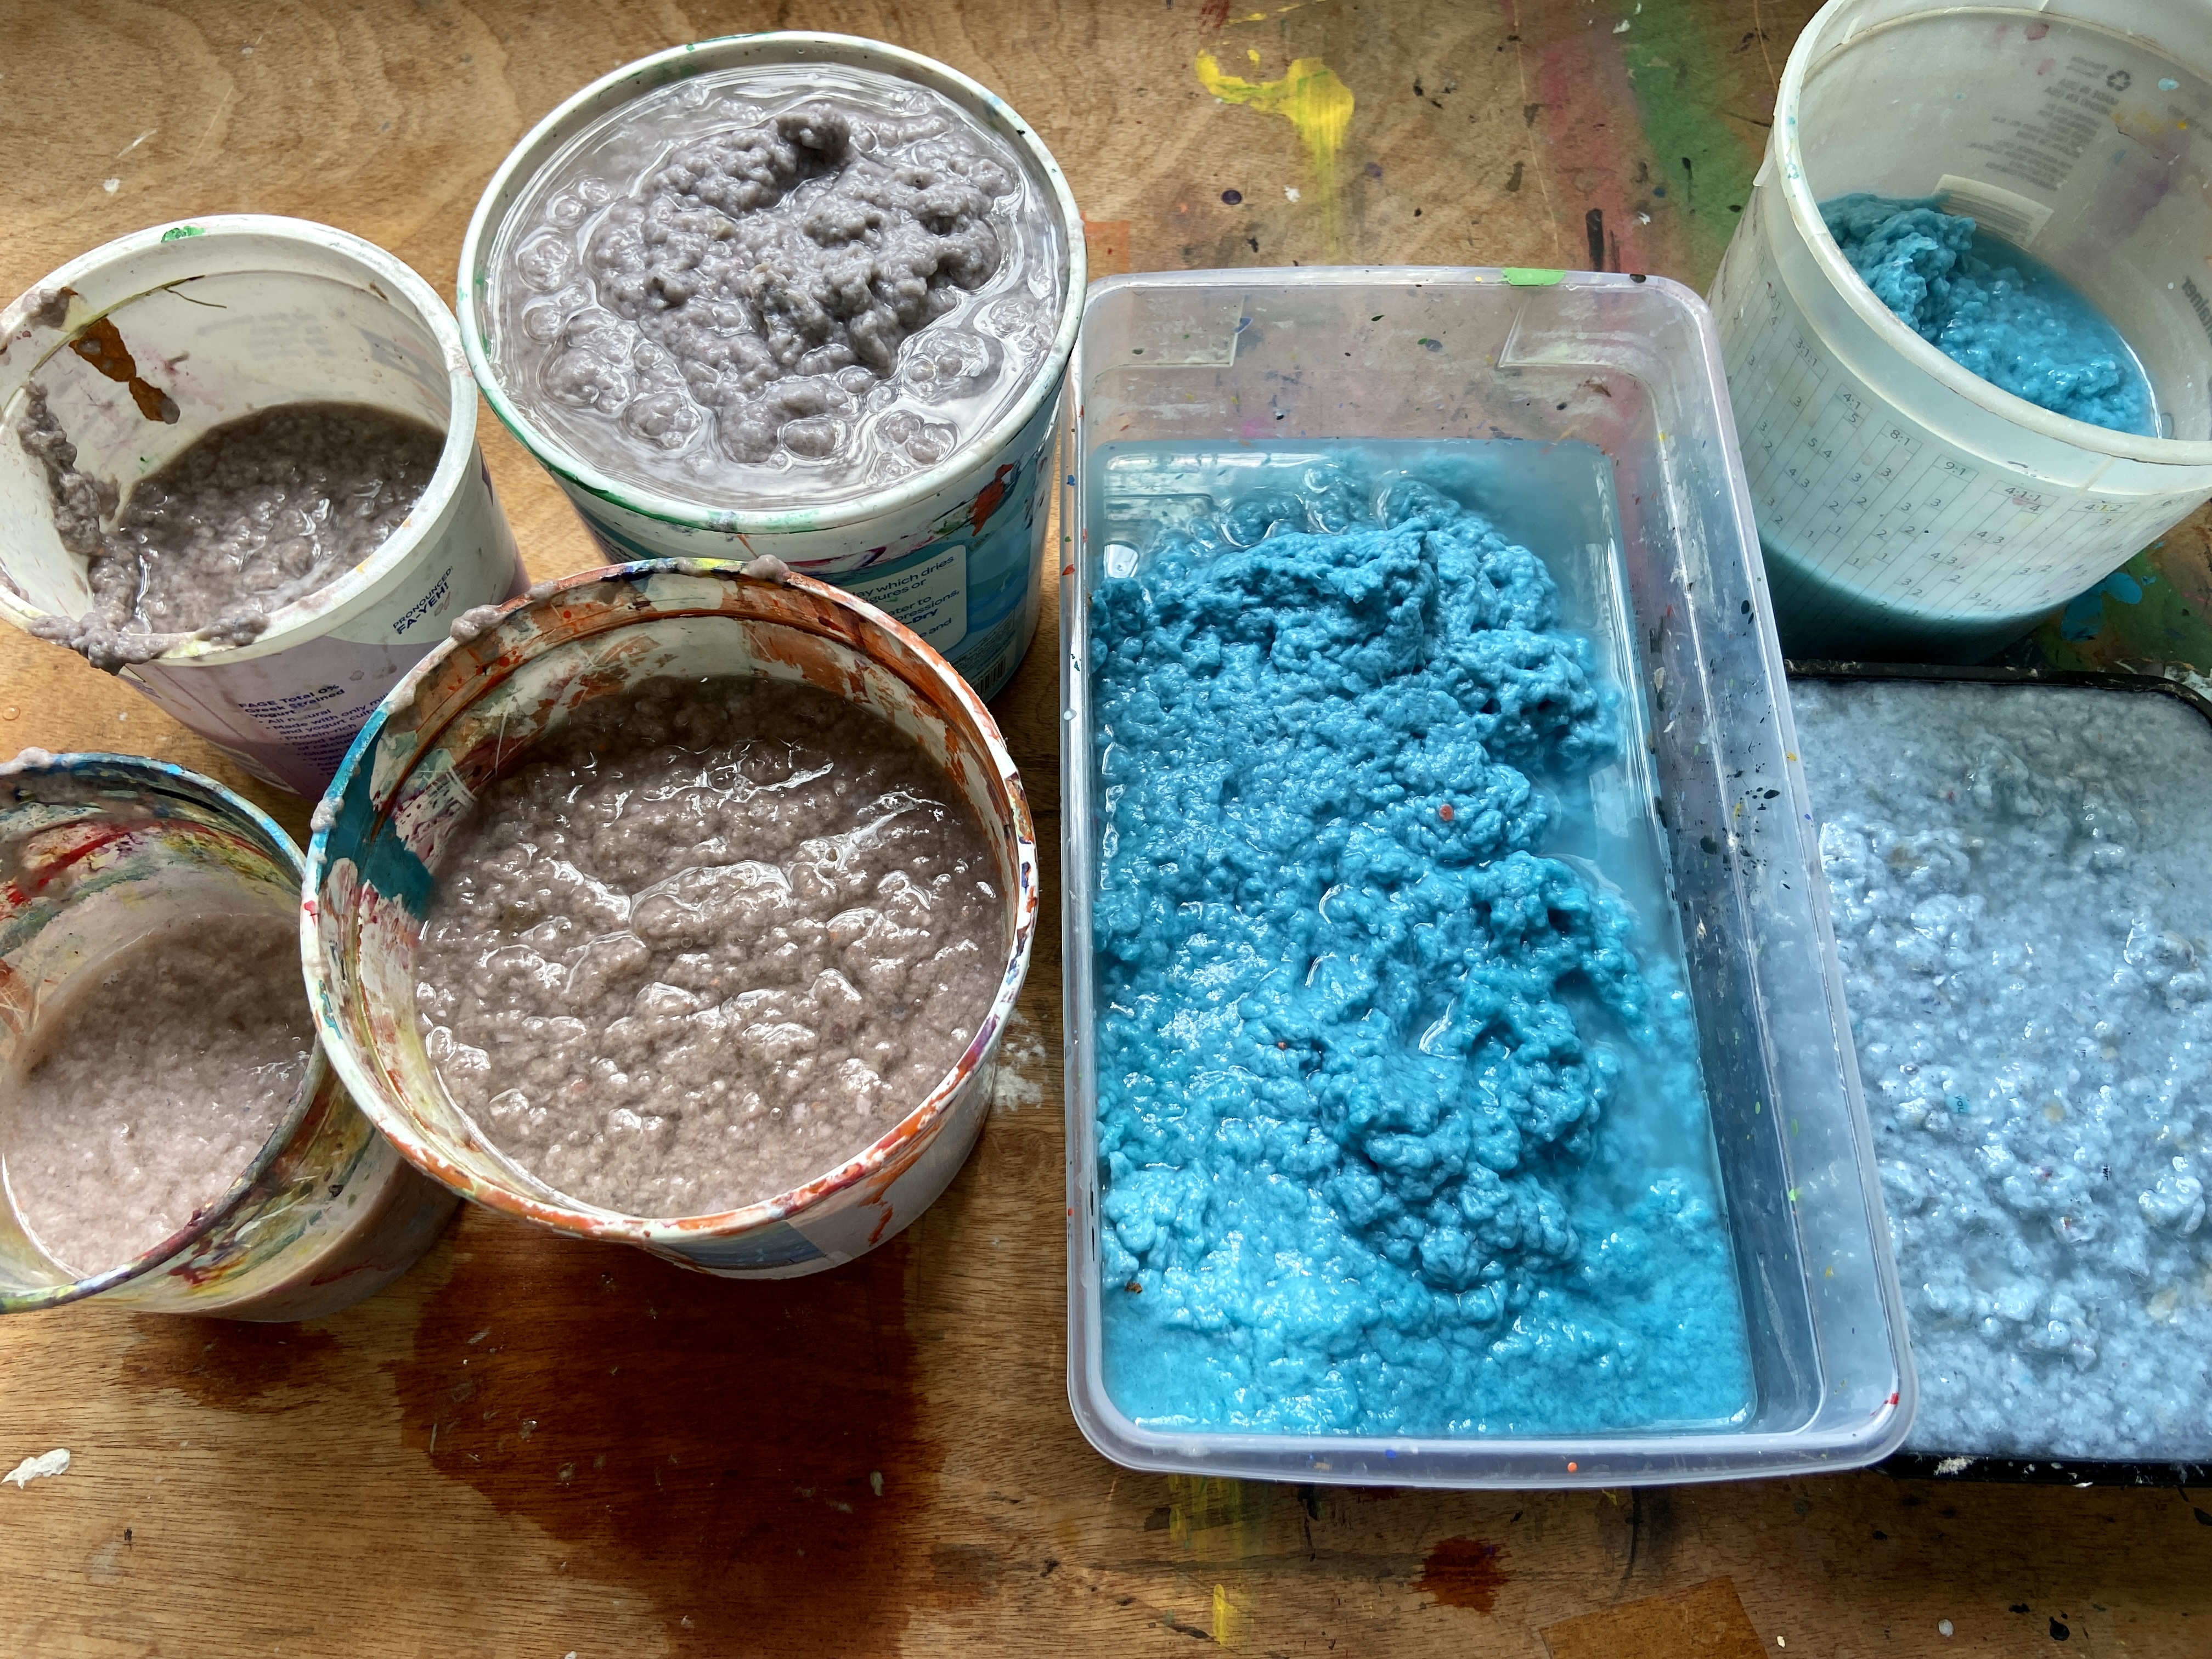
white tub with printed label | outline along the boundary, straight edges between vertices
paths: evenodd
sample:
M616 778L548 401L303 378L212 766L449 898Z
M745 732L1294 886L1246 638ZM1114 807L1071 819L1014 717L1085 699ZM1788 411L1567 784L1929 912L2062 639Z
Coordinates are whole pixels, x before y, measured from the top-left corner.
M314 593L271 611L267 630L245 647L189 639L122 676L262 779L307 796L319 795L360 726L395 681L443 638L453 616L519 593L527 580L475 440L476 388L451 313L412 270L376 246L328 226L266 216L225 216L155 228L115 240L63 266L0 313L0 618L26 629L43 616L80 617L91 605L84 563L60 543L44 469L14 436L33 383L78 451L78 467L128 489L216 426L271 405L316 400L361 404L423 422L446 434L438 467L414 512L369 557Z
M2205 264L2212 196L2212 9L2198 0L2060 0L2033 9L1929 4L1929 0L1832 0L1801 35L1783 75L1767 155L1711 295L1783 643L1795 655L1975 660L2017 637L2212 496L2212 276ZM1821 221L1819 203L1853 191L1940 200L2053 269L2113 322L2148 372L2160 418L2157 437L2114 432L2051 412L2001 390L1948 358L1892 314L1846 262Z
M1018 665L1036 629L1061 380L1079 320L1086 279L1081 216L1051 154L1012 108L978 83L939 63L883 43L835 34L776 31L681 46L626 65L581 90L550 112L513 151L486 187L463 245L458 295L459 325L489 404L558 482L612 562L663 557L746 560L762 553L867 599L921 635L986 698L1001 690ZM1052 208L1060 301L1053 342L1023 393L938 464L868 494L806 506L796 497L737 507L708 506L616 477L577 453L538 417L507 361L493 298L492 266L568 145L635 100L676 82L750 65L841 64L884 73L941 95L998 139Z

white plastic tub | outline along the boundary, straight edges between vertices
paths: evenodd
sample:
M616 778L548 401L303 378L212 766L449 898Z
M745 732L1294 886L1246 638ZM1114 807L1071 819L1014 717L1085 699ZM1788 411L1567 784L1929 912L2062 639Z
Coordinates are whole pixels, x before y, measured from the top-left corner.
M1832 0L1802 34L1784 72L1766 157L1711 295L1783 639L1792 655L1973 660L2002 646L2111 571L2212 494L2212 273L2205 266L2212 183L2212 10L2191 0L2069 0L2030 9L1935 6L1923 0ZM2057 270L2112 320L2147 369L2161 419L2159 437L2122 434L2052 414L1983 381L1901 324L1846 264L1820 220L1819 203L1855 191L1904 198L1934 196Z
M398 677L428 652L461 611L518 593L527 580L475 441L477 391L450 313L415 272L382 249L331 227L268 216L226 216L153 228L112 241L63 266L0 313L0 618L24 629L43 616L79 617L91 603L83 563L60 544L44 469L15 439L28 385L41 385L84 470L128 488L216 426L270 405L316 400L359 403L423 422L447 435L437 468L414 513L367 559L321 589L271 613L268 629L245 647L188 640L121 676L263 780L307 796L319 794L360 726Z
M576 93L548 114L510 154L485 188L463 243L457 307L468 351L492 409L556 479L611 561L665 557L749 559L763 553L861 596L913 629L988 698L1011 679L1036 631L1060 385L1081 312L1086 276L1081 216L1053 156L1016 111L974 80L931 59L884 43L840 34L778 31L686 44L629 64ZM736 507L688 499L612 475L576 453L532 413L534 398L507 362L490 275L518 222L544 195L543 178L568 148L632 101L674 82L748 66L846 64L898 77L940 94L1002 141L1056 216L1060 301L1052 343L1027 390L940 462L884 489L818 504L769 495Z

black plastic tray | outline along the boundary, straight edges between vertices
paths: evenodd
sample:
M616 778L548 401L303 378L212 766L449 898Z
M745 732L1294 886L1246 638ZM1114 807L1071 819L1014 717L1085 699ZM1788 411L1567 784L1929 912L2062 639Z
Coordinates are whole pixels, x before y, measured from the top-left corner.
M1881 1471L1902 1479L1964 1480L2002 1484L2181 1487L2212 1483L2212 1462L2172 1462L1993 1456L1981 1454L1899 1451L1875 1467ZM2183 682L2150 675L2010 667L1872 663L1819 659L1790 660L1784 665L1791 679L1956 681L2003 684L2039 684L2160 695L2180 700L2212 724L2212 702Z

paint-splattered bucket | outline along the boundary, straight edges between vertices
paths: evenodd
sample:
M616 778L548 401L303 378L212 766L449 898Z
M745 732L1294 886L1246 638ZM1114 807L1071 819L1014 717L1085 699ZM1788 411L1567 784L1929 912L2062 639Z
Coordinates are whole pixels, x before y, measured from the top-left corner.
M447 434L436 470L413 513L368 558L320 590L271 612L268 629L245 647L189 639L122 676L260 778L310 797L319 793L368 713L465 610L517 594L527 580L475 441L476 387L451 314L422 278L380 247L327 226L269 216L227 216L140 230L70 261L0 313L0 619L27 629L45 615L80 616L91 604L83 560L62 546L43 467L15 438L30 385L41 386L84 471L127 489L216 426L271 405L320 400L362 404L422 422Z
M1081 216L1054 161L1031 130L1003 100L951 68L891 46L843 35L784 32L722 39L671 49L624 66L577 93L542 120L502 163L479 203L462 247L457 308L470 359L492 409L554 476L611 557L740 558L771 553L792 568L862 595L915 629L988 698L1006 684L1026 650L1036 625L1060 392L1081 313L1086 273ZM570 142L613 111L669 83L742 65L833 64L879 71L939 93L1004 141L1055 211L1060 299L1052 343L1023 395L941 462L877 492L810 507L768 499L743 509L702 505L615 477L582 458L538 421L505 371L489 273L505 231L530 201L533 184Z
M477 632L465 627L410 675L367 725L320 806L308 856L302 923L310 991L327 1049L353 1096L408 1159L466 1198L565 1234L634 1243L682 1264L731 1277L794 1277L842 1264L896 1233L938 1197L967 1157L987 1112L1000 1039L1027 969L1039 908L1034 830L1016 768L981 701L937 653L877 608L805 577L756 580L726 565L659 561L590 572L535 590ZM955 1068L879 1140L800 1188L733 1212L680 1218L636 1218L585 1204L539 1182L492 1149L439 1084L416 1021L413 959L443 851L489 782L575 706L657 676L753 675L804 681L871 708L915 738L964 793L988 832L1006 905L1006 967L989 1012Z
M99 971L116 947L170 920L221 913L289 917L298 903L301 855L274 823L221 785L170 764L120 755L27 753L0 774L0 1070L10 1065L43 1007L65 999L77 974ZM0 1206L0 1313L50 1307L90 1296L147 1310L276 1321L315 1317L351 1304L395 1279L428 1249L455 1208L453 1197L410 1169L349 1099L319 1045L283 1121L223 1194L186 1227L135 1260L83 1279L72 1279L34 1248L10 1206Z

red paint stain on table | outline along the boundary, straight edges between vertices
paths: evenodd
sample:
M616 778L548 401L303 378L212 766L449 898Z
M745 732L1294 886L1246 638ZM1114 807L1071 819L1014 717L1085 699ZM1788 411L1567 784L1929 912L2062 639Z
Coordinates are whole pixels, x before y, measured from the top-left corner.
M1450 1537L1441 1541L1429 1553L1421 1572L1413 1582L1413 1588L1430 1595L1437 1605L1469 1608L1486 1614L1493 1609L1498 1593L1510 1580L1498 1562L1503 1551L1498 1544L1466 1537Z
M566 1546L569 1571L649 1597L664 1616L671 1652L677 1655L894 1652L915 1603L933 1601L928 1524L942 1451L917 1435L916 1381L903 1310L908 1241L899 1238L843 1268L789 1282L722 1280L684 1270L627 1247L579 1243L466 1215L456 1238L470 1253L422 1311L409 1358L389 1364L402 1407L404 1443L504 1512L529 1519Z
M1557 264L1574 269L1665 270L1670 267L1638 221L1628 178L1644 143L1633 93L1612 36L1556 8L1516 6L1509 15L1523 39L1518 49L1525 61L1529 103L1524 112L1532 139L1540 135L1545 153L1534 158L1552 172ZM1589 214L1595 209L1607 242L1600 251L1588 246Z

